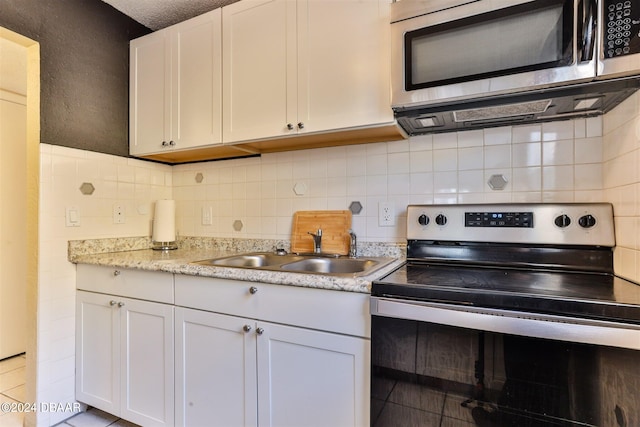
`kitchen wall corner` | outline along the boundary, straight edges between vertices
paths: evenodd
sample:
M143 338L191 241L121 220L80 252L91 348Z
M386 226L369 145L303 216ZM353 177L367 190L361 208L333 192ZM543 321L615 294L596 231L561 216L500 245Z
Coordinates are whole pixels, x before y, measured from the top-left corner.
M67 242L74 239L140 236L150 236L150 221L152 217L152 201L158 198L172 198L172 174L170 166L40 143L40 207L39 262L37 308L38 353L37 368L37 402L71 403L75 400L75 265L67 262ZM55 424L72 415L64 412L38 413L37 426L47 426ZM112 207L115 203L124 205L127 221L123 224L113 224ZM79 226L67 227L65 217L67 207L73 207L78 211ZM90 195L85 195L80 190L81 184L91 182L96 190Z
M614 208L616 239L616 246L614 256L615 270L618 275L640 283L640 127L640 94L636 93L612 111L606 115L603 124L603 173L605 200L611 202Z

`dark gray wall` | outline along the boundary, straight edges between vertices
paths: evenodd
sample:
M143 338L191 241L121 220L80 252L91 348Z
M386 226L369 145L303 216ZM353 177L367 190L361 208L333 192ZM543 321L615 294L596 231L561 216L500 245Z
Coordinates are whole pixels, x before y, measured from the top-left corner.
M140 24L99 0L0 0L0 25L30 38L40 43L41 65L41 142L128 157L128 98L129 76L129 40L150 33L149 29Z

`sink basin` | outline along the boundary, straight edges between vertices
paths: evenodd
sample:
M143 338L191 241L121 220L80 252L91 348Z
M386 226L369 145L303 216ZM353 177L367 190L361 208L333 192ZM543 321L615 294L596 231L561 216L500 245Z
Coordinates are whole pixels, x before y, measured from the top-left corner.
M335 274L360 273L369 270L377 265L378 261L368 259L332 258L308 258L301 260L285 264L280 267L284 271L307 272L314 273Z
M211 266L240 268L287 272L348 276L357 276L366 275L391 263L394 259L386 258L367 258L357 259L342 257L333 257L314 254L289 254L281 255L271 252L255 252L193 262L194 264Z
M302 258L294 255L278 255L274 253L251 253L249 254L236 255L222 258L200 261L197 262L198 264L220 266L231 267L258 268L279 265L288 262L294 261Z

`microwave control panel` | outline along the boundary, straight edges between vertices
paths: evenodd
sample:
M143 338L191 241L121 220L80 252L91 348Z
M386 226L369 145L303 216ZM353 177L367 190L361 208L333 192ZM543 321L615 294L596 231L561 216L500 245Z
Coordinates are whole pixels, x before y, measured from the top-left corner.
M610 58L631 54L640 53L640 3L635 0L605 0L604 4L604 58Z

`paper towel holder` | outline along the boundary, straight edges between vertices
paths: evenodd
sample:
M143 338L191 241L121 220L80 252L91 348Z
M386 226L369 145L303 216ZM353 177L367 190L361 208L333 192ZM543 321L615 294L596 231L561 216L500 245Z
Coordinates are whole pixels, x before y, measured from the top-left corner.
M153 223L152 238L152 249L162 251L174 250L178 248L175 227L175 201L165 199L156 201Z

